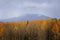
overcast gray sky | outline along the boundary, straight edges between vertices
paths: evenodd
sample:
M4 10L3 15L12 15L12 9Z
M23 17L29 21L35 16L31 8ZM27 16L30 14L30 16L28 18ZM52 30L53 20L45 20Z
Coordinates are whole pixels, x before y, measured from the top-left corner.
M59 18L60 16L60 0L0 0L0 19L5 19L9 18L22 16L26 14L33 14L46 15L46 16Z

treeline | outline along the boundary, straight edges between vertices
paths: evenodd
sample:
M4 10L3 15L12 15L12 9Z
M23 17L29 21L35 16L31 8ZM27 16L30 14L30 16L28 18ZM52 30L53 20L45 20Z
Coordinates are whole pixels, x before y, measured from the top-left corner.
M48 19L38 20L28 21L28 20L24 22L0 22L0 40L60 40L60 18L58 21L55 17L54 19Z

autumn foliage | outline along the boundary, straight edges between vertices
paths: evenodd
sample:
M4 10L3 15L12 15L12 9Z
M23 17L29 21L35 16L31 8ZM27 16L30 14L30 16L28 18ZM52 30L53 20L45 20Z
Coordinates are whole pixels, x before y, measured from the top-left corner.
M60 40L60 20L59 20L55 18L51 19L49 19L37 20L28 21L18 22L0 22L0 40Z

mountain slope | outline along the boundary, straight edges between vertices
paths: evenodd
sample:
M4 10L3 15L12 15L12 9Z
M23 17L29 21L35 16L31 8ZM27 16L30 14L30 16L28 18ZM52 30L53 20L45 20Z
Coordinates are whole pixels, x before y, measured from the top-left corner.
M1 22L5 22L16 21L21 21L32 20L44 19L50 18L48 17L43 15L39 16L36 14L27 14L27 15L16 17L8 19L0 20Z

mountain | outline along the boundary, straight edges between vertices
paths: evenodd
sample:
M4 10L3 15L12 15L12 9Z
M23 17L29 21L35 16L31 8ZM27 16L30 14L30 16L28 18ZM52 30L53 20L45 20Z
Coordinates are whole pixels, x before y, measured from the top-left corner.
M17 21L21 21L32 20L44 19L51 18L43 15L39 16L36 14L25 14L27 15L16 17L8 19L0 20L2 22L6 22Z

